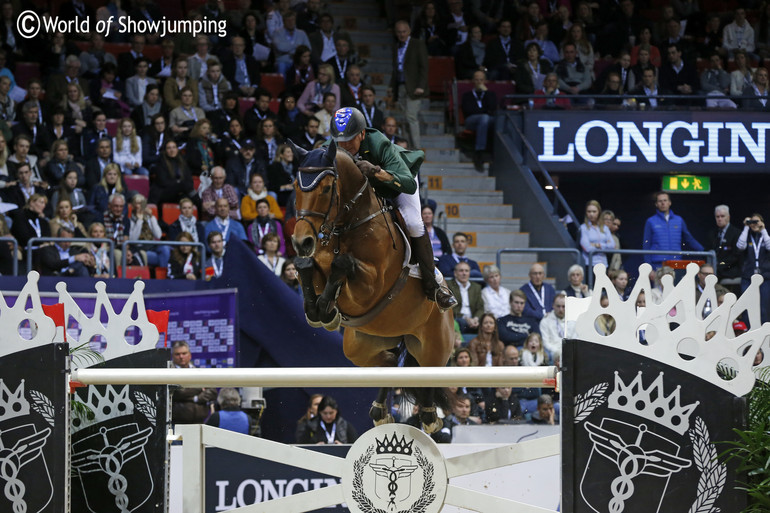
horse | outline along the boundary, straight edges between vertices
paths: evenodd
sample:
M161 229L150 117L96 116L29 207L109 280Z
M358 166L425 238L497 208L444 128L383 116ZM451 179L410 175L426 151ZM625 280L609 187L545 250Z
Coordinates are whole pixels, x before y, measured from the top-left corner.
M312 326L335 330L341 325L345 327L343 338L343 350L346 357L357 366L397 366L403 351L406 365L446 366L454 346L454 323L451 311L442 312L435 303L425 298L419 278L409 277L406 238L390 214L391 207L382 202L350 154L332 141L326 148L318 148L308 152L291 144L300 165L295 183L297 220L291 242L298 255L295 262L304 297L306 320ZM420 408L419 416L426 432L436 432L442 425L436 414L436 403L446 408L446 396L441 389L408 389ZM390 388L382 388L369 413L376 424L393 421L383 406Z

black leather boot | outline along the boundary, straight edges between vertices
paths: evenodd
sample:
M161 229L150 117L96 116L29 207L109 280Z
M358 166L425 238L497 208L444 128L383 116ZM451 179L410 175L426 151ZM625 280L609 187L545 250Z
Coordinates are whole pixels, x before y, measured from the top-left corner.
M422 276L423 289L429 300L435 301L441 310L447 310L459 304L456 299L448 289L439 285L436 281L435 274L435 266L432 245L427 231L422 236L411 238L413 252L417 259Z

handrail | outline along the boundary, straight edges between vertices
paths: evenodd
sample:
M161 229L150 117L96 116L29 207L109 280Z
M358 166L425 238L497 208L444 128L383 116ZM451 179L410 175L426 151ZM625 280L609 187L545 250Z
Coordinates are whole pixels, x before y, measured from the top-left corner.
M110 247L110 252L111 272L115 273L114 244L114 240L105 238L55 237L36 237L29 239L27 246L27 274L32 270L32 253L35 248L35 243L40 242L68 242L76 245L83 242L98 243L107 243ZM16 271L19 269L16 266Z
M539 170L545 178L548 184L552 187L556 199L564 209L567 215L577 224L578 219L567 203L557 186L548 172L537 157L537 154L532 146L519 127L509 119L507 124L513 127L516 131L523 144L524 144L528 152L536 163ZM554 204L554 215L559 216Z
M4 242L11 243L13 247L12 252L13 257L12 260L12 270L13 268L12 275L14 276L18 275L19 260L17 256L19 245L17 239L10 237L6 239L4 238L0 238L0 242Z
M668 94L650 95L635 93L625 92L621 95L616 95L595 93L588 93L576 95L562 92L557 97L564 99L587 99L591 98L598 99L635 99L640 98L662 100L706 100L710 99L714 100L721 99L740 100L755 99L758 97L751 95L719 95L697 94L688 95ZM516 100L541 99L553 97L551 96L532 94L512 93L504 95L505 99ZM667 104L666 107L676 107L675 105Z
M583 265L582 264L582 256L580 250L573 248L533 248L530 247L526 248L503 248L498 250L496 256L496 264L499 270L501 267L501 255L504 253L573 253L576 255L576 263Z
M147 240L126 240L121 245L122 254L121 255L121 260L122 276L125 277L127 269L127 261L126 250L127 246L132 245L170 246L195 246L201 248L200 259L201 259L200 263L201 279L205 279L205 270L204 265L206 261L206 246L201 242L177 241Z
M593 258L595 253L619 254L642 255L660 254L682 256L686 255L695 256L703 256L708 257L711 265L716 269L717 265L717 260L715 250L703 251L680 251L672 250L618 249L611 250L596 248L591 248L588 252L588 278L587 283L589 287L593 287Z

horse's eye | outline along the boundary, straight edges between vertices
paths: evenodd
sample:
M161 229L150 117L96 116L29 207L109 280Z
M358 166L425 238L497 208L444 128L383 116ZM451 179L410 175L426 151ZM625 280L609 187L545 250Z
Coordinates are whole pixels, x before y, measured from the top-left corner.
M330 192L331 188L331 186L325 186L322 191L323 194L328 194Z

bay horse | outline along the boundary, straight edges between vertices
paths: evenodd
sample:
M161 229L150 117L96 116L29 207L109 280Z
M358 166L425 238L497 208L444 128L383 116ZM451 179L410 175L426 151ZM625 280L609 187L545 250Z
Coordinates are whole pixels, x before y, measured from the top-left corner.
M401 351L406 350L405 365L445 366L453 350L454 324L452 311L443 312L424 295L420 279L409 277L406 239L390 214L390 207L384 205L349 153L332 142L328 146L308 152L290 144L300 165L295 183L297 218L292 243L299 257L295 261L304 297L304 308L309 325L333 330L344 325L343 348L345 356L358 367L398 366ZM436 401L446 408L446 396L440 388L409 389L420 408L420 418L426 432L436 432L442 425L436 414ZM390 389L382 388L369 413L376 424L391 421L383 404Z

